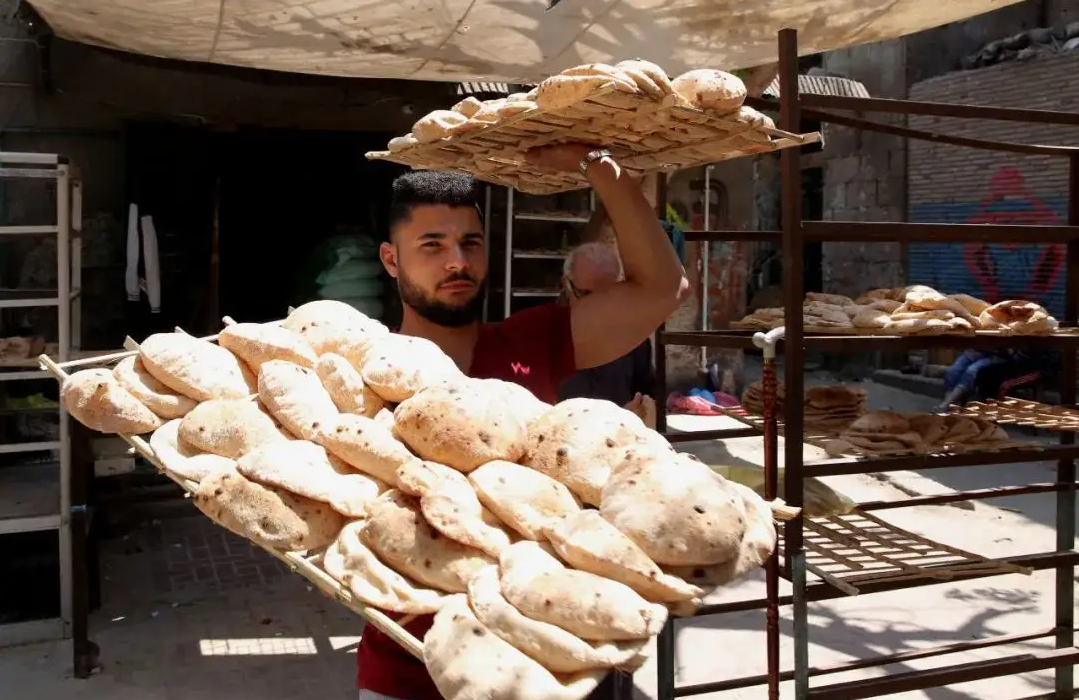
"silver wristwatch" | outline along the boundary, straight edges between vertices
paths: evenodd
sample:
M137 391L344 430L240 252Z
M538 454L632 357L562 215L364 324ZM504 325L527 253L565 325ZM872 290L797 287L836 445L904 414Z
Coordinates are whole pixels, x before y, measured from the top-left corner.
M612 154L610 150L606 149L596 149L586 154L581 160L579 164L580 171L583 176L587 176L588 168L595 162L607 158L612 158Z

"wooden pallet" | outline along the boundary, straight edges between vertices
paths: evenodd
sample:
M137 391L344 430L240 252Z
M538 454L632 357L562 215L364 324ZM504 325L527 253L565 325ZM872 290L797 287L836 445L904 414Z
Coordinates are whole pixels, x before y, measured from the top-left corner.
M396 151L375 151L365 154L368 159L388 160L418 169L455 169L471 173L479 179L534 194L549 194L591 187L587 179L579 173L552 173L536 169L523 162L521 154L532 147L565 142L589 143L608 148L621 166L637 178L649 173L684 169L821 141L819 132L799 135L740 119L738 114L722 116L678 104L672 95L661 101L643 94L628 94L608 85L570 107L548 111L534 109L483 128L429 143L418 144Z
M849 595L858 595L861 586L924 579L946 581L963 575L1032 574L1032 569L986 558L929 539L898 527L868 513L857 511L851 513L823 518L808 518L804 520L804 543L808 571ZM783 548L782 538L779 547Z
M984 402L972 402L962 407L953 405L949 407L949 414L980 418L992 421L1001 425L1014 425L1061 432L1079 432L1079 410L1058 406L1053 406L1039 402L1016 399L1008 399L1002 400L990 399Z

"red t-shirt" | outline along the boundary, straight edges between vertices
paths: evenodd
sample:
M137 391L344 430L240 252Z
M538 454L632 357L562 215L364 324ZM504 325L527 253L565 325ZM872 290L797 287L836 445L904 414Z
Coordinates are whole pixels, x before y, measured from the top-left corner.
M569 307L551 304L534 307L512 315L500 323L483 325L476 344L469 376L476 378L490 378L513 382L528 389L542 401L556 403L558 385L576 371ZM372 625L366 625L357 651L358 687L401 700L442 700L422 661L418 660ZM405 627L421 641L433 622L433 615L418 616Z

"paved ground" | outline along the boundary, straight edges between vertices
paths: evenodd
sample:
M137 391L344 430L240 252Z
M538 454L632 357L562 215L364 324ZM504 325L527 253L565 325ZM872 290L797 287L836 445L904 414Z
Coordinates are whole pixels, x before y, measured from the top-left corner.
M103 561L105 601L93 619L93 638L101 647L102 672L82 682L69 677L70 652L67 644L42 644L0 651L0 698L34 697L53 700L280 700L353 698L354 646L363 630L359 619L282 568L276 561L197 515L150 524L125 538L107 543ZM1053 594L1051 572L1027 576L1015 575L876 595L852 596L811 607L811 663L817 665L998 635L1046 629L1052 626ZM969 511L951 507L927 507L888 511L888 519L911 530L989 556L1053 549L1053 495L1006 499L1006 509L981 503ZM764 613L748 612L681 622L678 627L677 683L682 686L764 671ZM1050 690L1053 676L1048 672L893 696L950 700L1030 697ZM932 485L964 488L1049 479L1051 465L1037 464L936 471ZM857 500L903 498L893 483L865 476L828 479L831 484ZM1017 653L1047 645L1035 643L891 666L892 672ZM871 406L915 411L933 400L885 388L871 388ZM640 696L655 698L655 664L653 660L635 676ZM759 577L724 591L724 598L757 597L764 592ZM818 679L817 683L843 681L880 673L873 670ZM763 690L749 689L712 697L760 699ZM908 478L919 489L918 475L899 475L896 485ZM788 636L783 653L786 667L792 658ZM790 635L789 614L783 614L783 633Z

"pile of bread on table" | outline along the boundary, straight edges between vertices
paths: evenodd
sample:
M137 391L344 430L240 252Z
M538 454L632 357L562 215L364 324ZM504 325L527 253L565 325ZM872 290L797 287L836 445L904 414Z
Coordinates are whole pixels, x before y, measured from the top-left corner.
M648 98L666 106L688 107L704 110L713 115L730 119L748 127L775 127L769 117L743 104L747 94L745 83L735 75L716 69L694 69L671 79L659 65L639 59L631 59L612 65L597 63L574 66L546 79L530 91L482 101L468 96L449 109L432 111L415 122L409 134L393 138L388 144L389 152L399 152L419 144L431 143L450 137L460 136L497 125L505 120L538 110L550 112L573 106L602 90L609 89ZM643 114L640 118L659 128L663 118L656 114ZM757 137L768 141L767 134ZM664 141L657 146L664 147L669 144Z
M866 412L867 393L865 389L840 385L807 386L804 391L804 407L803 411L804 425L806 429L829 433L840 431ZM743 408L752 413L764 415L763 385L759 380L748 385L741 396L741 404ZM782 420L785 407L785 389L781 377L777 382L775 412L777 420Z
M917 335L972 334L980 330L993 330L1012 335L1044 335L1053 333L1060 325L1045 308L1034 302L1018 300L1007 300L992 304L965 294L946 295L924 285L914 285L906 287L873 289L854 299L842 295L811 292L807 294L803 303L803 326L825 332L832 330L840 332L853 329L859 332L887 335ZM733 326L764 330L784 325L784 308L763 308L750 313Z
M581 698L612 668L633 669L643 663L645 646L672 614L691 614L708 591L762 565L777 545L770 505L750 489L722 478L691 455L680 453L632 413L609 402L579 398L548 406L514 383L466 378L439 348L427 340L395 334L344 303L319 300L300 307L279 323L229 325L215 343L178 332L153 334L116 367L78 370L62 382L61 398L71 415L93 430L130 435L146 434L160 467L196 484L193 503L216 523L267 548L320 555L323 569L364 604L400 614L438 614L424 641L425 663L446 698L508 697Z
M872 456L894 455L894 456L993 450L1018 447L1023 444L1013 441L1002 427L988 420L960 415L942 415L919 413L903 414L888 410L880 410L866 413L841 431L836 438L825 442L824 447L831 456L865 455Z

